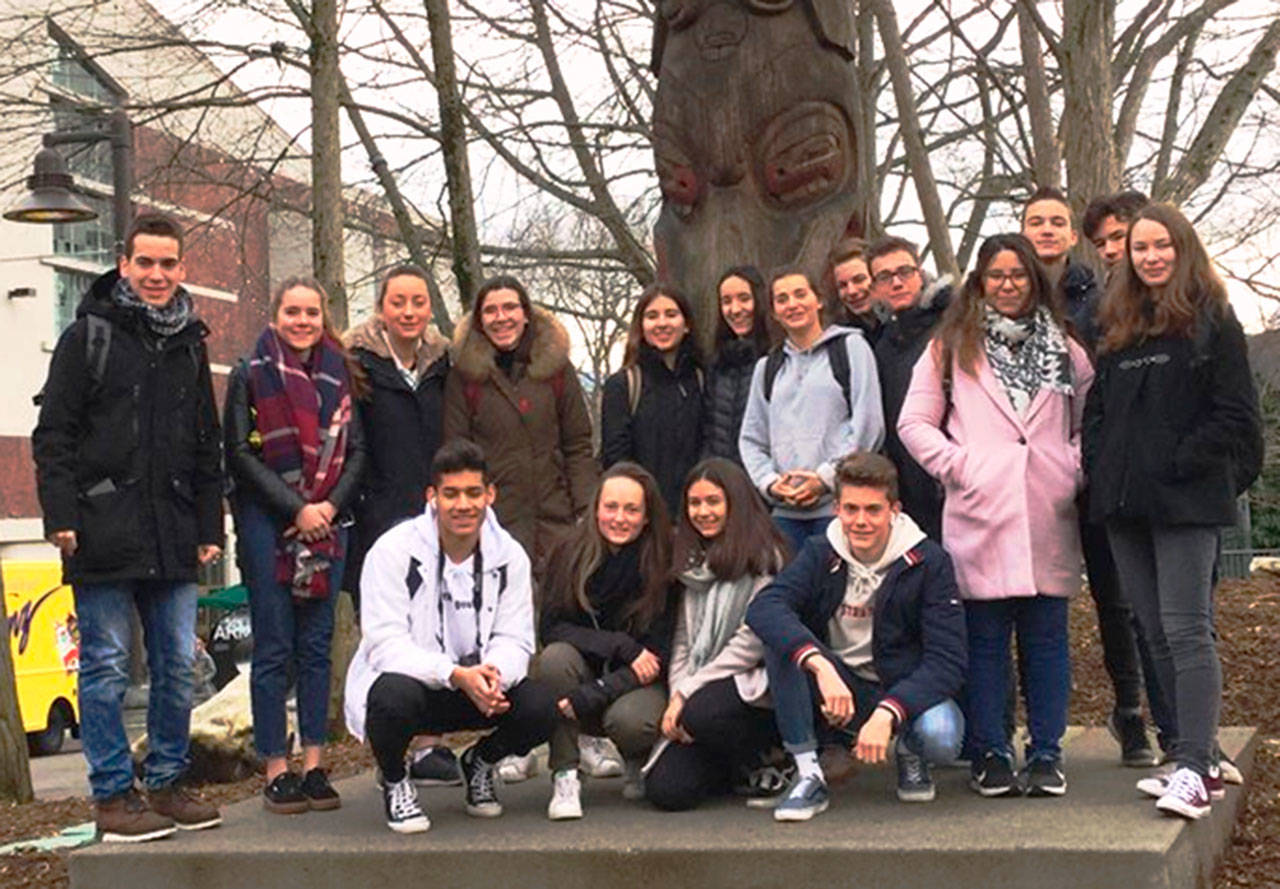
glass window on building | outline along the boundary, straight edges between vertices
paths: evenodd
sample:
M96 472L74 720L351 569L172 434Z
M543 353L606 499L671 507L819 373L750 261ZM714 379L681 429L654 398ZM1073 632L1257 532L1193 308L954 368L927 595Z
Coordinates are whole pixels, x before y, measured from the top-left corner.
M120 97L82 62L74 48L56 39L57 55L53 62L51 74L52 83L62 89L100 104L108 105L117 103Z
M110 266L114 259L113 208L111 198L81 193L78 198L97 212L97 218L85 222L57 223L53 226L54 254L61 257L67 257L104 267Z
M96 278L95 274L63 269L55 271L55 328L54 332L55 340L75 319L75 312L81 299Z

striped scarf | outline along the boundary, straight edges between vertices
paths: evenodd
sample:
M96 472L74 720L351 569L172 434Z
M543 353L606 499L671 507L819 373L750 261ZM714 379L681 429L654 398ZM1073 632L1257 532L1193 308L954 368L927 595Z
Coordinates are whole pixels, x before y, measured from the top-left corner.
M325 334L313 349L309 365L305 365L294 350L283 345L274 328L268 327L256 342L249 364L248 383L255 412L263 462L286 481L310 504L324 501L342 474L351 409L348 373L340 347ZM334 535L309 545L291 537L277 541L277 580L290 585L296 598L326 598L330 591L330 564L341 555L338 538Z

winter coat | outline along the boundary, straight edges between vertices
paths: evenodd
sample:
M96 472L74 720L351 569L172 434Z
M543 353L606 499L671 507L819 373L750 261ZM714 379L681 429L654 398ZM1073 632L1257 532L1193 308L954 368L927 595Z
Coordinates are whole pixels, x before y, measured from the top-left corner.
M364 738L368 693L379 675L396 672L414 679L433 689L451 689L450 676L462 652L447 652L441 640L447 638L440 625L442 614L446 621L458 612L441 608L439 587L442 563L437 517L432 507L413 519L398 524L377 540L366 555L361 581L361 641L346 676L344 709L347 726L355 737ZM526 676L535 645L533 601L529 560L523 548L502 528L490 510L481 528L479 546L481 575L479 611L468 613L464 633L472 632L472 616L479 616L474 628L481 641L480 661L499 668L502 688L507 691Z
M1090 513L1095 522L1115 518L1139 519L1162 525L1233 525L1236 519L1236 459L1243 445L1260 437L1259 408L1242 327L1229 307L1214 321L1203 315L1198 324L1211 326L1199 337L1204 347L1197 349L1196 338L1165 336L1137 343L1099 357L1096 381L1088 399L1085 420L1086 468L1090 478Z
M924 289L917 304L900 312L884 324L875 347L875 354L880 383L885 423L884 453L892 460L899 473L899 497L904 511L913 518L925 533L941 543L942 494L936 481L908 452L898 435L897 424L916 363L929 342L933 331L953 297L949 276L933 282Z
M1058 284L1063 310L1071 321L1077 334L1091 355L1096 351L1098 331L1096 318L1102 297L1102 288L1092 269L1085 264L1069 261Z
M634 461L653 474L669 510L674 515L680 510L684 477L701 457L703 412L702 378L693 344L688 337L680 344L674 369L668 368L660 353L645 343L639 348L640 394L634 413L630 410L627 371L622 369L608 377L603 388L601 434L601 465L605 469L622 460Z
M958 597L951 559L935 542L925 539L891 564L872 599L872 663L886 694L884 702L902 722L959 693L965 678L967 651L964 611ZM836 552L826 535L814 535L805 542L796 558L750 603L745 620L769 649L798 661L817 644L830 646L829 624L846 594L848 565Z
M941 532L954 562L961 592L966 599L988 600L1042 595L1069 596L1081 587L1081 554L1075 502L1083 482L1079 436L1085 397L1094 376L1086 351L1073 339L1067 339L1074 392L1069 395L1043 387L1020 416L981 351L972 376L953 365L951 405L945 431L940 426L947 411L947 399L932 348L925 351L917 363L897 427L908 452L946 488Z
M148 329L140 313L117 305L110 296L119 278L114 270L96 279L77 309L75 322L61 335L52 358L32 444L45 532L75 530L79 549L63 561L63 582L77 584L143 579L190 582L196 579L198 545L223 545L221 443L205 340L210 330L195 317L173 336L159 338ZM92 315L108 321L111 329L100 380L92 374L87 362L88 317Z
M783 473L800 469L815 471L829 490L808 510L774 504L775 515L802 519L819 518L833 514L832 496L836 461L855 450L877 450L884 437L883 411L874 357L859 332L831 325L808 349L798 351L788 338L781 346L786 357L775 378L770 399L764 397L765 356L756 363L739 443L746 471L767 501L774 502L767 490ZM850 367L850 406L833 372L824 342L843 336Z
M356 589L363 555L378 537L397 521L420 514L425 506L424 492L430 480L430 465L443 438L445 381L449 367L446 342L434 329L428 328L416 361L417 386L413 389L401 374L382 333L386 326L375 317L345 334L344 341L362 370L370 391L356 403L367 451L367 465L352 509L356 519L346 563L348 589Z
M445 386L445 441L464 436L483 448L498 495L493 508L503 527L526 549L537 571L555 538L587 510L598 473L594 458L590 420L578 376L569 359L569 339L566 330L549 312L535 308L516 356L512 377L497 365L495 349L483 331L473 328L468 317L459 324L454 341L454 363Z
M224 417L228 475L231 482L231 499L233 508L246 501L256 502L280 519L291 520L307 502L296 488L263 461L260 446L255 443L256 418L248 382L249 373L247 360L241 360L233 369L228 379ZM366 464L366 446L358 411L353 411L347 428L346 449L341 476L325 498L337 509L339 515L350 515Z
M707 375L703 414L703 457L726 457L741 466L742 462L738 441L743 417L746 408L754 366L759 357L753 341L748 338L736 338L721 344L714 364Z

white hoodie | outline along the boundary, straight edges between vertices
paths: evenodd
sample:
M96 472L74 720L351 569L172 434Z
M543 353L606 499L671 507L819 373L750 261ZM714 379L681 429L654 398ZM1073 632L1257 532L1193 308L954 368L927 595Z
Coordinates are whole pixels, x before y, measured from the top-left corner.
M833 519L827 528L826 535L834 550L848 565L846 589L842 602L830 619L829 627L831 648L854 672L872 681L877 681L872 658L873 599L891 565L926 537L911 517L901 511L894 520L884 553L876 562L869 564L860 561L854 557L839 519Z
M451 688L450 677L458 658L470 652L449 650L453 639L475 638L476 625L470 611L462 618L457 608L440 608L438 582L440 547L436 510L430 506L422 515L392 527L375 542L365 557L360 583L362 640L350 666L345 685L345 718L351 734L363 739L368 691L381 673L395 673L407 675L434 689ZM499 669L504 691L525 677L536 644L529 560L523 548L498 522L490 509L482 525L479 542L482 573L478 630L482 645L479 659ZM459 621L466 626L439 627L442 612L446 623Z

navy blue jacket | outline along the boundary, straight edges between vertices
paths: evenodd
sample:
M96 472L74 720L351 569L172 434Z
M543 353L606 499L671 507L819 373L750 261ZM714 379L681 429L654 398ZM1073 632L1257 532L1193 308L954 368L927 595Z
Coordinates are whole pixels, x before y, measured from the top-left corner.
M873 599L872 663L885 691L885 701L908 720L959 692L964 683L967 660L966 626L950 556L934 541L926 539L891 564ZM848 567L822 534L809 538L793 561L751 601L745 621L770 649L796 659L816 645L829 646L829 623L845 595Z

